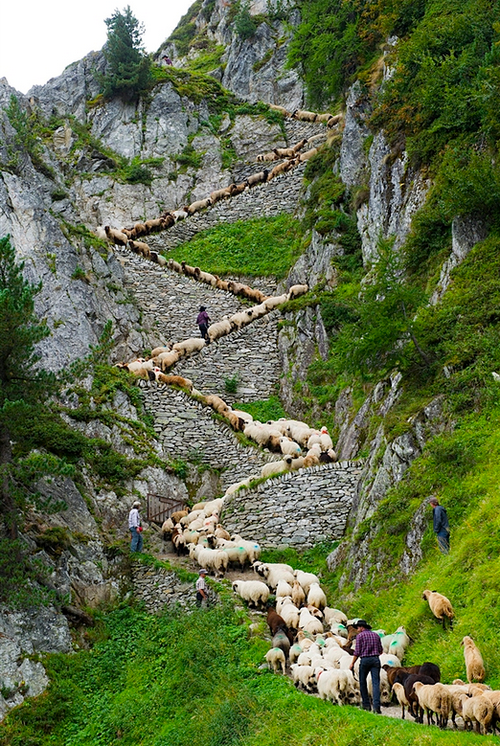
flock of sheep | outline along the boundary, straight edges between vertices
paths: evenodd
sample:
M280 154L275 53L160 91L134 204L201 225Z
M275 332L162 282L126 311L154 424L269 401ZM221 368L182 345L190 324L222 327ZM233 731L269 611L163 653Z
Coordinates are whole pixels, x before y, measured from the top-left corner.
M212 191L207 197L175 210L165 210L159 217L141 222L136 222L133 226L117 229L108 225L98 227L95 233L98 237L113 244L129 248L136 253L165 267L166 261L164 257L151 249L148 244L137 240L150 234L168 229L180 221L222 201L233 197L258 184L265 183L307 161L318 153L317 146L301 153L306 144L312 144L321 134L308 138L304 138L293 146L285 148L276 148L269 152L257 156L257 162L270 162L285 159L270 170L266 169L250 175L245 181L239 184L233 183L226 187ZM329 129L342 122L343 115L322 114L298 109L292 113L280 106L270 104L270 108L281 113L284 117L312 123L325 123Z

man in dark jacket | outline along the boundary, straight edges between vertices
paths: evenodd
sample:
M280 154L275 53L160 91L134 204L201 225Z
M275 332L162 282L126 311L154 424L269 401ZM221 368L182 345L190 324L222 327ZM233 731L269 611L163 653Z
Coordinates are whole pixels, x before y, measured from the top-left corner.
M450 549L450 543L449 539L450 533L449 523L447 513L445 508L439 504L438 500L434 496L429 500L429 504L433 507L433 530L436 535L440 551L444 554L448 554Z

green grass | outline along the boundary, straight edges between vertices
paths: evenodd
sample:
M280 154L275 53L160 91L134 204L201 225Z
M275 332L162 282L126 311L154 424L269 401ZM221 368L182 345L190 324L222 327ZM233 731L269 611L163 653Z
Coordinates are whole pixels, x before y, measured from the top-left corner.
M287 214L269 218L260 218L223 225L201 232L192 240L175 248L168 256L179 261L185 260L189 264L220 275L231 274L257 276L275 276L279 278L284 276L300 254L298 243L300 231L296 219Z
M92 650L71 655L52 655L47 659L51 683L47 692L10 713L0 731L0 746L138 746L190 746L194 742L209 746L273 746L286 743L294 746L331 744L365 746L435 745L492 744L494 738L454 732L442 733L438 729L375 716L350 707L338 707L296 691L290 680L258 669L269 644L248 635L248 621L244 613L236 614L226 607L196 611L188 617L182 612L171 612L154 617L129 608L118 609L87 634Z
M267 420L277 420L287 416L285 411L278 396L271 396L269 399L251 402L237 403L233 405L233 409L239 409L247 412L252 415L253 418L262 422L267 422Z

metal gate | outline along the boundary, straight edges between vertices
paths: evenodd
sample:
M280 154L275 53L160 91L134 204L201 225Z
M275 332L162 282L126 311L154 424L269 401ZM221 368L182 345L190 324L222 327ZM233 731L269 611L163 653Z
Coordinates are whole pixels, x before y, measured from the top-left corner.
M161 524L175 512L186 508L186 504L182 501L151 493L148 493L147 498L147 521Z

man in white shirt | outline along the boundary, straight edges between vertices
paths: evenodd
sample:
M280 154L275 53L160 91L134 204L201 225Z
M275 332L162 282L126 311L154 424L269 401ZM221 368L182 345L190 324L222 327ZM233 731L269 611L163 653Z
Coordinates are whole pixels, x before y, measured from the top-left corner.
M133 503L133 505L129 513L128 522L129 528L131 535L131 552L142 552L143 543L141 521L139 510L141 506L140 500Z
M208 590L205 578L207 573L207 569L201 569L199 572L199 577L196 583L196 604L199 608L206 601L208 597L207 590Z

